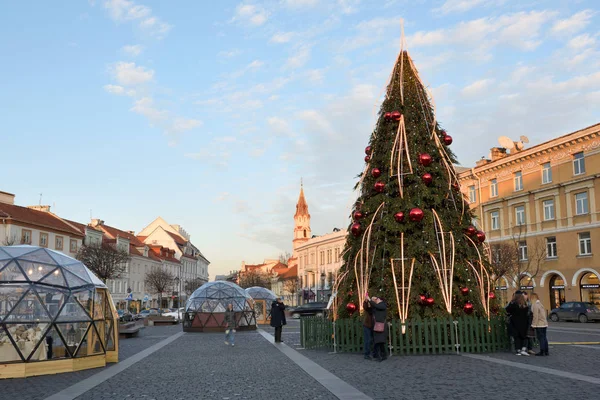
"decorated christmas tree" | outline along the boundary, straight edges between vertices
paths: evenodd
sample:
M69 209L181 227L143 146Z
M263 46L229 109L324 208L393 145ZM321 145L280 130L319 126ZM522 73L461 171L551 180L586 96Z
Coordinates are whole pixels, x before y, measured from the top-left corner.
M476 229L473 215L461 192L455 165L457 161L451 149L453 138L443 130L436 118L432 99L407 51L402 50L397 58L375 127L365 151L365 166L356 188L360 194L353 208L343 257L345 261L337 277L337 317L346 317L360 310L366 294L383 298L388 303L388 318L405 320L417 317L455 317L467 314L488 317L497 310L493 300L494 296L488 261L489 248L485 243L485 233Z

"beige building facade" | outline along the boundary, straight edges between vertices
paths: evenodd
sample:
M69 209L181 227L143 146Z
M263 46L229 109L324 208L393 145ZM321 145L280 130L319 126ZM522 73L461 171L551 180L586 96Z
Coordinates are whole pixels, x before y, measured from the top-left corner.
M517 150L518 146L510 151L504 148L492 148L491 159L481 159L474 168L458 172L462 191L477 216L475 223L479 229L483 230L492 249L503 243L517 244L519 265L514 269L515 273L505 275L496 282L496 293L505 303L516 289L537 292L548 311L567 301L592 302L600 306L600 222L598 217L600 188L596 183L600 173L600 123L526 149ZM492 251L492 259L503 256Z

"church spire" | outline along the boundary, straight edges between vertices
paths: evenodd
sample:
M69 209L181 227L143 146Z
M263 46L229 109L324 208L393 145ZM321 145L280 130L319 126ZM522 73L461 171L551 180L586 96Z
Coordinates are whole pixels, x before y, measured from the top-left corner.
M294 216L295 225L294 230L294 234L293 247L295 252L297 247L309 240L311 236L310 221L310 215L308 211L308 205L305 198L303 188L303 182L301 179L301 187L298 201L296 207L296 212Z
M303 188L303 183L301 178L301 188L299 198L296 207L296 213L294 216L295 218L299 216L308 216L310 219L310 215L308 211L308 206L304 195Z

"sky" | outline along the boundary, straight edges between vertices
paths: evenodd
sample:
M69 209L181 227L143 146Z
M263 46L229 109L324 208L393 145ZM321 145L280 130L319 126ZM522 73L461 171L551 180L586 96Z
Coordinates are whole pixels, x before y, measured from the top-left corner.
M364 169L364 150L373 129L382 94L400 48L400 23L403 19L407 46L421 76L433 93L438 120L454 139L452 148L463 166L471 166L497 144L498 136L529 136L530 146L600 122L600 8L596 1L490 0L289 0L225 1L92 0L43 2L4 2L0 8L0 116L4 169L0 190L16 194L18 205L48 204L59 216L85 223L96 217L117 228L138 232L158 216L183 227L210 262L210 276L241 268L241 262L257 263L291 250L295 207L302 177L315 235L347 227L356 176Z

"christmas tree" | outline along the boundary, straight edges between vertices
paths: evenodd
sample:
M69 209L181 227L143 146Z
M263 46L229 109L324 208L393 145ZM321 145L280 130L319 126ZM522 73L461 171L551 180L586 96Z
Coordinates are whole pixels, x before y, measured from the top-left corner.
M388 318L405 320L416 317L446 317L473 314L490 318L490 311L495 311L488 260L489 249L485 242L485 234L474 227L473 216L461 191L454 165L456 160L451 148L454 139L439 126L431 99L407 51L402 50L397 58L378 117L377 123L366 148L365 167L356 188L360 193L353 209L344 254L344 263L338 275L337 288L337 317L346 317L361 309L365 295L381 297L388 303Z

